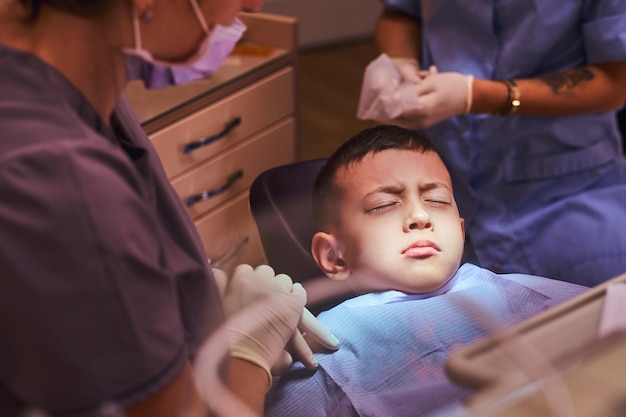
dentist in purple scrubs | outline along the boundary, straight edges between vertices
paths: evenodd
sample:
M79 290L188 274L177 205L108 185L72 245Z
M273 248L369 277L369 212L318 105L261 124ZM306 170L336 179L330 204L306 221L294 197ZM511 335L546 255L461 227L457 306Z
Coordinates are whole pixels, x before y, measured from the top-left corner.
M291 361L286 349L313 369L317 365L297 326L302 316L307 293L286 275L276 275L269 266L239 266L231 277L210 269L200 240L179 199L171 187L155 152L121 93L129 79L142 79L148 87L159 87L210 75L244 31L236 16L240 10L257 11L263 0L4 0L0 2L0 416L17 417L34 410L49 416L111 416L114 410L127 417L234 415L260 415L271 380L270 370L282 360ZM305 317L302 330L333 341L315 321ZM236 409L225 408L219 400L235 397ZM244 315L253 307L254 324Z

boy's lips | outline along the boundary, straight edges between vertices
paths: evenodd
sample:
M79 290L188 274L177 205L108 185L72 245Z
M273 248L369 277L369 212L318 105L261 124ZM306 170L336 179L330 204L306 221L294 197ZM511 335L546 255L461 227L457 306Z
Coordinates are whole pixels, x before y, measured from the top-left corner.
M403 255L410 257L420 258L424 257L428 257L433 255L440 251L440 248L436 244L431 241L427 240L421 240L415 242L409 247L402 252Z

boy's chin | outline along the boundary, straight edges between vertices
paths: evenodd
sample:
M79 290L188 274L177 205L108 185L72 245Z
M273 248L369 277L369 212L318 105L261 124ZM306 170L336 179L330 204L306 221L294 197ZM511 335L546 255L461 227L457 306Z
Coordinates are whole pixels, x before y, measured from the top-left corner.
M443 271L439 268L424 268L408 280L406 289L403 291L418 294L422 294L434 292L445 286L450 280L454 274L447 271Z
M352 274L346 283L351 286L356 294L361 294L391 290L400 291L407 293L418 294L422 294L434 292L440 289L446 285L454 274L450 274L440 268L429 267L422 268L411 274L405 274L387 278L386 280L381 280L380 277L367 279L363 276L360 277L356 274Z

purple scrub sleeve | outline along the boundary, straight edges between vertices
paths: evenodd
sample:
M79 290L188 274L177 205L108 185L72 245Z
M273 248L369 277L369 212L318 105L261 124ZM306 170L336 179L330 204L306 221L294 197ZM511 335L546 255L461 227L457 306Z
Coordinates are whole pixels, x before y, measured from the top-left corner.
M66 79L35 57L0 46L0 307L0 416L15 417L27 407L38 407L58 416L84 416L108 401L125 407L149 396L165 386L192 358L198 345L223 319L219 296L197 233L164 173L157 156L124 98L120 103L111 128L104 124L90 105Z

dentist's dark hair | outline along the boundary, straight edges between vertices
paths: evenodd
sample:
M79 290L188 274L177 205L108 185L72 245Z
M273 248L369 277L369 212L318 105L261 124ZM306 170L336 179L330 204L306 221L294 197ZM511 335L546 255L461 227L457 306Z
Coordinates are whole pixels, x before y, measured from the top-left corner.
M317 230L322 231L332 225L339 217L339 208L338 204L341 198L341 190L336 183L336 175L341 168L360 163L366 155L393 149L423 152L435 151L431 141L423 135L415 131L392 125L379 125L361 131L340 146L328 159L319 172L314 185L313 196L313 205L314 219Z

